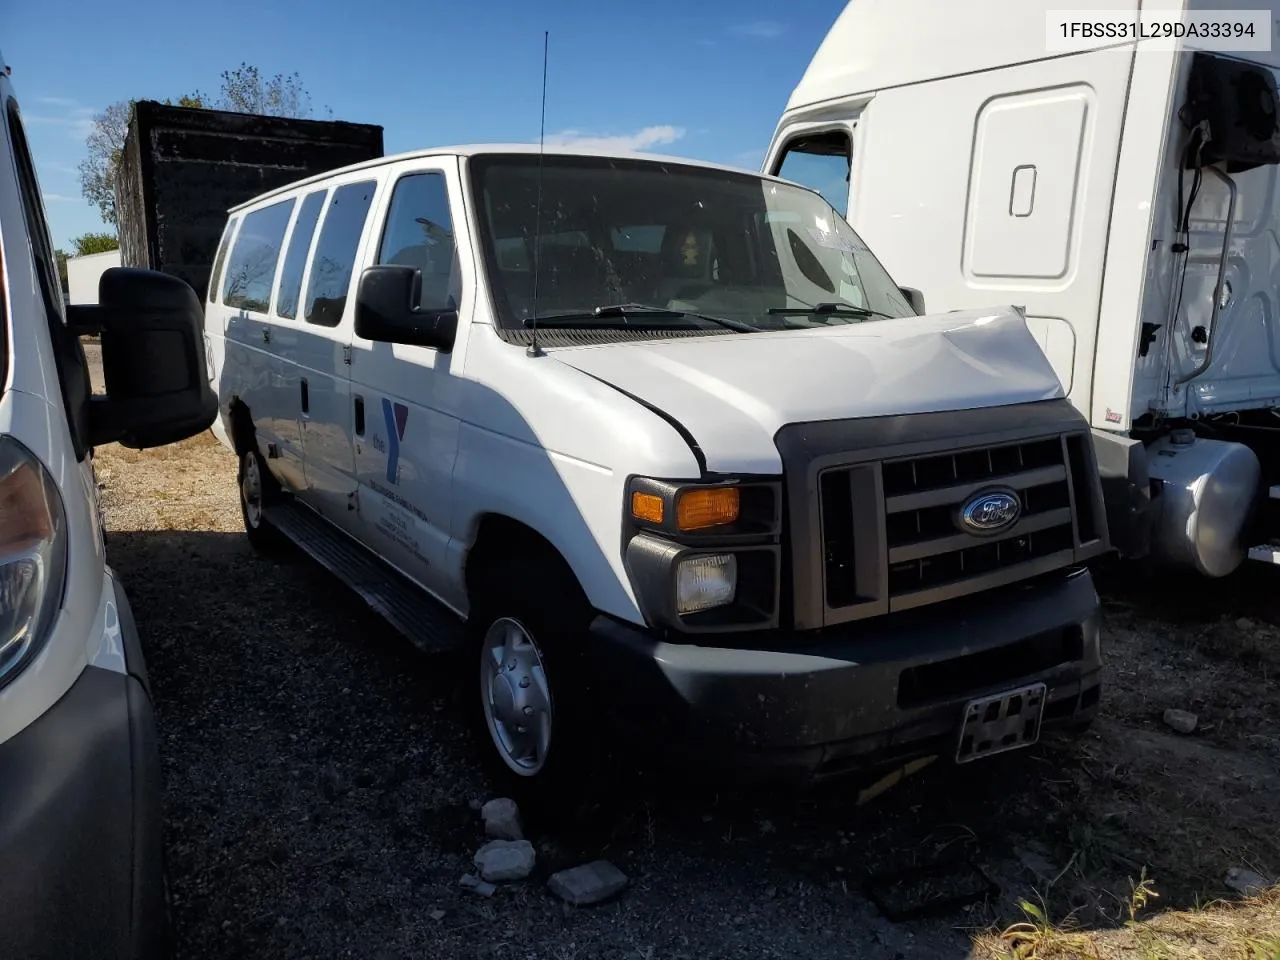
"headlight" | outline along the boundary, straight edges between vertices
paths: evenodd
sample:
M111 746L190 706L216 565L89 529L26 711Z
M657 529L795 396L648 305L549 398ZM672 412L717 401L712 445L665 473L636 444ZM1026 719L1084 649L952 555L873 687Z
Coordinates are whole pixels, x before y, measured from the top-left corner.
M61 499L50 475L27 449L11 438L0 436L0 687L13 678L37 653L61 604L66 564L65 521Z
M737 559L731 554L690 556L679 561L676 570L676 603L677 613L684 615L729 604L734 600L737 583Z
M632 475L628 480L623 520L623 559L641 611L647 624L689 634L768 629L777 625L780 610L782 503L781 481L772 478L756 477L702 480L667 480Z

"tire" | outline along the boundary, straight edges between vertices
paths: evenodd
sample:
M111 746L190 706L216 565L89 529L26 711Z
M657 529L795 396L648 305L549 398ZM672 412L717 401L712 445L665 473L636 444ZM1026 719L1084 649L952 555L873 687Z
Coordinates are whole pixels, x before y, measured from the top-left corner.
M475 690L472 714L499 795L513 798L527 816L545 823L571 822L589 814L605 787L608 759L584 648L592 612L574 577L559 564L526 555L520 563L506 563L487 572L472 606L469 684Z
M253 548L264 555L273 556L279 553L284 544L284 539L266 517L266 509L279 502L279 489L257 450L251 448L241 455L237 479L241 512L248 540Z

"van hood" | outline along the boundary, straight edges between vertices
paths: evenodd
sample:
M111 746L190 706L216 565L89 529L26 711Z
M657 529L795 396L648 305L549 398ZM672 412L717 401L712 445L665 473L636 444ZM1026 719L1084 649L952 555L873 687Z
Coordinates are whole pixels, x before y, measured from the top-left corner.
M637 398L679 422L702 450L708 472L780 474L781 458L773 437L782 426L793 423L958 410L1060 398L1065 395L1061 383L1018 310L1008 307L859 323L821 329L672 339L662 341L548 349L555 359Z

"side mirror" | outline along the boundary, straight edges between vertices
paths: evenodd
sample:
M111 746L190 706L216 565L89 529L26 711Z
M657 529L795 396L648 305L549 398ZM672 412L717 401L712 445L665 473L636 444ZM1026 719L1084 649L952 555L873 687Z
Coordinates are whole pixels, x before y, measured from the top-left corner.
M905 287L900 287L900 291L914 312L918 315L923 316L926 312L924 297L921 291L917 289L903 286Z
M367 268L362 273L356 295L354 331L356 335L371 341L417 345L436 348L443 352L451 351L456 336L458 317L456 310L425 310L417 306L421 297L422 271L406 265L380 265Z
M68 307L68 324L76 335L100 334L106 395L91 397L88 411L89 445L117 442L134 450L161 446L191 437L209 428L218 414L218 401L209 384L204 348L202 306L191 286L182 279L156 271L118 266L105 271L99 280L99 304Z

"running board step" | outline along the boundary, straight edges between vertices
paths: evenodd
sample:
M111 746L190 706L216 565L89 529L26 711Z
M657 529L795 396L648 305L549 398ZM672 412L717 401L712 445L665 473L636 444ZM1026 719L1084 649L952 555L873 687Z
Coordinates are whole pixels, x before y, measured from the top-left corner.
M271 506L266 515L268 521L306 554L361 596L371 608L424 653L435 653L456 649L464 643L464 628L457 616L385 563L370 551L328 523L306 507L289 502Z
M1280 565L1280 542L1275 541L1250 547L1248 551L1248 556L1250 560L1276 565Z

